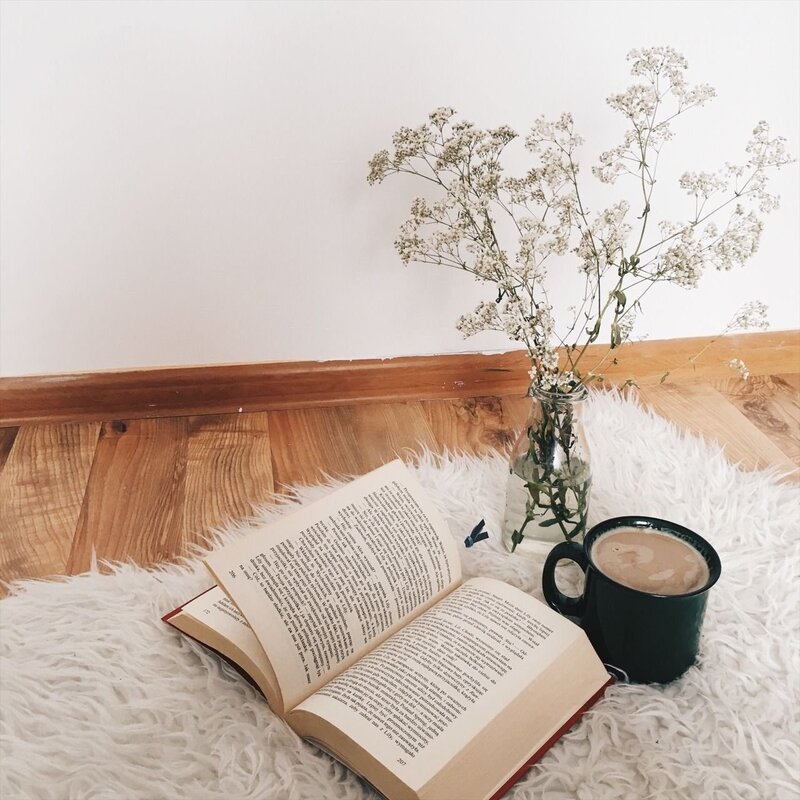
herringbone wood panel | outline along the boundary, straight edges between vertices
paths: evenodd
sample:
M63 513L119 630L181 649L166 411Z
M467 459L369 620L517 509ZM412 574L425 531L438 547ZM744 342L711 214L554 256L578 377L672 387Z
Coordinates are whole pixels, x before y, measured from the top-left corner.
M317 483L327 475L346 476L361 474L396 456L423 448L480 453L511 444L524 422L529 400L517 396L380 403L235 414L42 425L0 429L0 577L3 581L84 571L95 554L98 559L131 559L145 565L175 558L227 519L246 517L254 503L262 502L294 483ZM711 379L707 382L648 386L641 390L642 400L679 426L724 444L729 457L748 469L776 466L787 470L800 466L800 376L791 370L785 374L757 376L746 383L736 379Z

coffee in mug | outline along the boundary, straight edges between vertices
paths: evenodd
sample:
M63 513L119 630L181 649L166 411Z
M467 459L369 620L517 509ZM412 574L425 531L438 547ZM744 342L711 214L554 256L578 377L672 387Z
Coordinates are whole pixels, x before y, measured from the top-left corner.
M582 544L573 541L561 542L549 554L544 564L542 580L545 599L552 608L576 620L581 626L604 663L630 681L667 683L682 675L696 660L708 594L722 573L719 556L709 542L690 529L666 520L642 516L628 516L605 520L588 531ZM561 560L575 561L585 573L584 589L579 597L565 596L555 583L555 568Z
M708 582L709 568L703 556L687 542L666 532L632 527L621 527L601 535L594 543L591 552L592 559L599 570L614 581L634 589L652 594L671 595L684 594L698 590Z

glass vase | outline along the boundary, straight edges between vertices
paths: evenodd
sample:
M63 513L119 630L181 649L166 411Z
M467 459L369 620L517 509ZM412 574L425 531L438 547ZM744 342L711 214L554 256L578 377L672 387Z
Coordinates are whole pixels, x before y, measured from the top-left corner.
M567 540L581 541L586 529L591 483L589 452L583 428L582 419L588 393L582 386L569 393L534 390L531 408L525 428L511 452L503 529L503 541L508 550L546 555L557 542Z

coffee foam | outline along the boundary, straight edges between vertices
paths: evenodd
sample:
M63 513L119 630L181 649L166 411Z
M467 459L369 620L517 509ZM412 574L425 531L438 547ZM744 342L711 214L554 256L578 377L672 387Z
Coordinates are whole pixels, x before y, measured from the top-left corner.
M626 527L613 529L601 535L592 546L592 559L599 570L608 577L621 584L651 594L677 595L695 591L703 587L709 579L708 565L702 555L687 542L666 532L647 528Z

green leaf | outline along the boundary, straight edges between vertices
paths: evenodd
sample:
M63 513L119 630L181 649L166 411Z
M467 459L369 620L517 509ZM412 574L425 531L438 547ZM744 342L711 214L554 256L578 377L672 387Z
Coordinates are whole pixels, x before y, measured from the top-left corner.
M538 523L540 527L550 527L554 525L558 524L559 520L557 519L549 519L551 520L546 520L539 523Z
M667 379L670 374L670 372L666 372L661 378L660 383L663 384Z
M617 302L615 312L616 316L619 316L624 310L626 305L627 299L625 293L621 290L616 290L612 293Z
M611 324L611 341L610 346L612 350L617 347L622 343L621 334L619 325L616 321Z
M600 319L597 319L594 325L591 329L587 327L586 332L588 335L588 342L592 342L596 339L599 334L600 330Z

